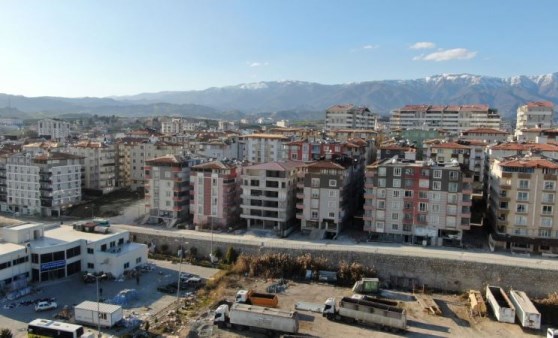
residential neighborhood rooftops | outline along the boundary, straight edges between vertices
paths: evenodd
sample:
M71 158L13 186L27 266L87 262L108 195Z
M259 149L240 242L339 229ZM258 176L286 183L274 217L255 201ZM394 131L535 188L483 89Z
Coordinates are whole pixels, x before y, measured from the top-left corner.
M554 169L558 169L558 164L552 161L546 159L538 158L522 158L520 159L506 160L498 164L502 167L528 168L539 168Z

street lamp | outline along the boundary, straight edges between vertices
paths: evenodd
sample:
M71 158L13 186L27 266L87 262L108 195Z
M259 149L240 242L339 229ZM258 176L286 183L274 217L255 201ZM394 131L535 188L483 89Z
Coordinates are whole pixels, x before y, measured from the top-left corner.
M97 297L97 323L98 337L101 338L102 336L100 326L100 317L101 319L100 312L100 307L99 288L99 279L101 278L105 278L107 274L103 274L99 276L93 275L95 274L88 273L87 275L95 278L96 279Z
M178 250L178 254L180 257L179 267L177 285L177 293L176 297L177 301L177 310L180 306L180 288L181 276L182 260L184 256L184 246L190 243L188 242L184 242L184 238L179 239L181 240L174 240L180 243L180 249Z

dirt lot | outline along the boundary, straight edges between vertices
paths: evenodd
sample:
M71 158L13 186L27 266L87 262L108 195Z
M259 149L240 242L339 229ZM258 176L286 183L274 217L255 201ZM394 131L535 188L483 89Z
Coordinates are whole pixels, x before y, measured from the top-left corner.
M403 334L389 333L361 326L329 321L317 313L305 311L299 311L300 326L300 333L306 336L321 337L454 337L531 337L542 336L542 331L537 334L524 332L519 325L498 323L493 318L471 318L468 312L467 301L457 295L433 294L432 296L442 311L442 316L434 316L424 312L422 306L416 301L407 301L402 303L407 312L408 331ZM343 288L320 284L290 283L289 288L279 295L279 308L293 311L295 303L302 301L322 304L327 297L335 297L350 296L353 292L348 288ZM262 333L247 331L237 332L230 330L223 330L211 325L211 313L204 315L205 319L192 323L182 332L181 336L186 336L189 332L195 336L218 337L266 337ZM266 287L272 283L259 279L253 279L233 277L232 281L224 292L226 298L232 300L238 288L254 288L259 291L265 291Z

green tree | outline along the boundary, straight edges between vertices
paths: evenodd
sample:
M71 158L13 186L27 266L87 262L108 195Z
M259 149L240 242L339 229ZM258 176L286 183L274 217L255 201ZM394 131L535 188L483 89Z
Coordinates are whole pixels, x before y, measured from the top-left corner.
M8 329L2 329L0 332L0 338L13 338L13 333Z
M224 259L226 264L231 264L235 263L238 256L238 254L234 249L232 246L229 246L225 255L225 257Z
M215 258L221 259L223 256L223 254L220 248L215 248L213 251L213 256L217 257Z
M144 328L146 332L149 332L150 325L149 321L146 321L145 324Z

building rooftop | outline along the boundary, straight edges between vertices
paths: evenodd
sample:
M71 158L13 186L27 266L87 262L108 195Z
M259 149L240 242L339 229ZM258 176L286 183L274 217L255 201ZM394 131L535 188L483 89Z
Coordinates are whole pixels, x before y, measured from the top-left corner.
M330 169L343 170L346 168L345 167L337 163L330 161L325 160L323 161L318 161L307 164L305 167L311 169Z
M86 232L74 230L72 226L62 225L51 229L45 229L44 237L42 238L30 241L32 247L37 248L49 247L80 240L87 240L88 242L92 242L111 237L120 232L120 231L108 233L107 234Z
M298 167L304 166L304 163L295 161L288 161L282 162L276 161L278 162L270 162L253 165L245 167L245 169L267 170L280 171L284 171L291 170Z
M452 149L470 149L470 147L454 142L441 142L443 143L436 144L432 144L431 147L433 148Z
M499 164L502 167L525 168L535 168L554 169L558 169L558 164L552 161L546 159L538 158L522 158L520 159L516 159L504 161Z
M6 254L23 249L25 249L25 246L17 244L6 242L0 242L0 256Z
M91 301L83 301L83 302L75 306L76 308L88 310L95 311L99 310L102 313L112 313L121 309L122 307L119 305L110 304L106 303L99 303Z
M542 107L547 108L553 108L554 106L555 105L551 102L547 101L531 101L533 102L528 102L526 106L529 108L538 108Z
M159 157L152 159L146 160L146 164L152 165L169 164L181 164L185 162L185 158L183 156L177 155L167 155Z
M289 138L280 134L251 134L242 136L240 137L244 138L250 138L269 139L288 140L289 140Z
M55 160L66 160L79 159L83 159L86 157L66 153L58 152L48 152L50 153L45 153L37 155L32 159L42 161Z
M218 161L211 161L213 162L208 162L196 165L191 168L194 169L218 169L216 170L225 169L229 169L234 167L233 165L222 163L224 162Z
M501 130L490 128L474 128L462 132L463 135L474 134L499 134L503 135L505 134L509 134L508 132Z

